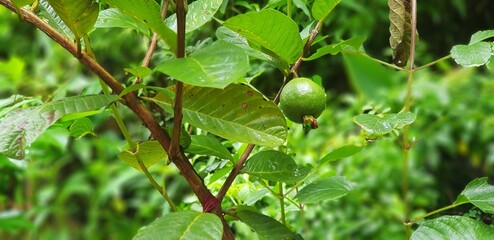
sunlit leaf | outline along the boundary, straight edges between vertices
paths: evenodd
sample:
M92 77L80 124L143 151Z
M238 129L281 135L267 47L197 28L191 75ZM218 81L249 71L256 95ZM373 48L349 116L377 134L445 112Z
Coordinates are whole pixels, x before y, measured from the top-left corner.
M262 10L263 11L238 15L227 20L224 25L243 36L251 43L251 47L258 49L267 54L280 59L289 64L294 63L301 55L303 48L303 43L300 37L297 24L291 19L284 14L278 11L270 9Z
M320 164L322 164L333 161L349 157L354 155L360 152L363 148L364 147L353 145L346 145L336 149L329 153L320 160Z
M113 7L118 8L121 12L133 17L147 26L159 35L159 36L168 46L175 53L177 49L177 38L176 33L169 28L163 23L159 4L155 1L151 0L136 1L120 0L103 0L107 3Z
M211 20L221 5L224 0L200 0L190 3L188 6L186 18L186 33L193 31ZM177 24L176 14L174 14L165 20L165 24L171 29L176 32Z
M278 106L271 101L266 100L261 94L248 86L232 84L224 89L207 88L188 86L184 87L183 100L183 120L197 127L224 138L235 141L250 143L273 147L281 145L285 142L287 134L285 118ZM154 98L148 99L155 102L169 112L173 112L171 107L172 99L169 95L161 93Z
M142 170L139 164L139 160L148 168L155 164L159 161L167 158L167 155L163 148L158 141L146 141L148 142L139 143L137 147L136 152L132 152L128 149L126 149L119 154L118 158L136 169L140 171Z
M337 199L342 197L349 193L353 188L353 184L344 177L334 176L336 177L332 177L316 181L309 184L300 190L295 197L297 198L300 203L319 203L320 201Z
M470 45L458 45L454 46L451 50L451 57L460 65L464 67L470 67L481 66L487 63L493 54L493 50L491 44L486 42L477 42Z
M370 114L359 114L361 115L354 116L353 121L357 124L370 135L381 136L391 132L393 129L393 125L388 121L378 116Z
M171 240L218 240L222 238L223 230L223 225L220 219L216 215L208 213L203 213L191 211L182 211L180 212L175 212L167 214L157 219L147 226L141 228L133 239L136 240L164 239Z
M262 214L253 211L247 210L241 210L236 213L239 218L243 222L253 229L257 234L260 240L281 239L299 240L303 238L300 235L296 234L291 231L284 225L272 218Z
M475 33L471 36L471 41L470 39L469 45L471 45L475 43L483 41L490 38L494 38L494 30L487 30L485 31L479 31Z
M455 204L460 204L470 202L483 211L489 213L494 214L494 186L487 182L488 178L484 177L485 178L479 178L472 181L468 184L459 196L455 202Z
M245 165L242 170L242 173L245 173L265 179L272 181L281 182L291 183L296 182L301 180L307 176L310 170L309 168L305 167L298 166L293 159L289 156L281 152L273 150L266 150L258 153L248 159Z
M149 37L150 36L149 29L145 24L128 15L121 12L115 8L110 8L101 11L98 19L94 27L97 28L117 28L133 29Z
M312 12L313 16L316 20L320 20L325 19L340 2L340 0L315 0L313 5L312 8Z
M459 216L444 216L436 219L426 221L419 226L417 230L414 231L411 237L411 240L450 240L454 239L469 240L490 240L494 235L494 228L490 227L479 221L467 217Z
M228 150L216 137L209 135L192 135L191 138L191 143L189 147L185 152L203 155L207 155L216 156L222 159L232 159L231 153Z
M232 83L242 78L245 74L249 67L248 57L243 50L236 46L222 41L217 41L211 45L192 54L185 58L177 58L166 61L158 66L156 70L164 73L187 84L197 86L217 88L223 88Z

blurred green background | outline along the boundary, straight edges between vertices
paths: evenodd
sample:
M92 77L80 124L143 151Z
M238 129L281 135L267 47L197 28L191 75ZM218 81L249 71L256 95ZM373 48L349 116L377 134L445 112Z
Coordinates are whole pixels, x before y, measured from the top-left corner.
M71 137L66 122L54 125L30 147L26 161L14 161L0 155L0 239L130 239L140 227L169 211L168 206L143 175L116 158L125 143L108 112L90 117L95 127L96 136L88 136L78 139ZM418 140L410 154L411 160L410 174L412 215L424 213L452 203L467 183L477 177L494 175L494 140L494 67L460 69L451 59L416 74L413 85L414 104L412 109L418 116L409 134ZM401 197L402 152L396 139L390 137L371 143L357 156L317 167L319 175L343 175L356 184L355 190L342 199L305 207L302 219L299 211L288 208L288 223L307 239L404 239L403 217L404 207ZM361 141L360 130L352 121L352 117L370 108L378 112L398 112L403 104L406 77L400 73L374 64L356 55L326 56L315 61L303 63L299 75L320 77L328 93L328 107L319 120L320 128L305 135L300 126L291 126L288 147L298 163L316 165L319 159L333 149ZM63 49L41 32L19 19L5 8L0 6L0 100L16 94L45 101L73 95L100 92L98 80ZM467 44L471 35L480 30L494 29L494 0L453 0L449 1L418 1L418 16L419 42L415 61L419 66L447 55L454 44ZM319 46L355 36L365 36L364 48L369 55L391 63L391 51L388 45L388 9L386 0L343 0L322 29ZM128 80L122 69L138 65L146 50L147 40L134 31L118 29L96 29L90 36L98 60L123 83ZM188 208L185 203L193 201L193 195L174 167L158 164L149 170L160 180L166 175L168 192L176 202L182 202L179 208ZM264 72L251 83L268 96L273 96L281 84L282 75L272 67L253 61L253 73L262 68ZM228 1L228 6L216 16L220 19L267 5L286 12L286 1ZM120 109L135 140L146 140L150 135L126 108ZM190 37L189 46L213 36L218 23L212 22ZM468 206L447 212L453 214L469 214L490 224L492 218ZM310 22L302 8L293 8L293 19L302 26ZM276 201L264 199L257 206L276 216ZM145 80L150 84L163 85L160 74ZM155 62L167 56L159 49L154 58ZM299 0L297 6L310 6L312 1ZM238 226L239 236L248 231Z

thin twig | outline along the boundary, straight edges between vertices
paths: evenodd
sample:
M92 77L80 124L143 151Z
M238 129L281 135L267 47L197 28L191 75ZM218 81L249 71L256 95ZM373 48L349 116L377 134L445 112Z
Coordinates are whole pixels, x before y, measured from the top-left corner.
M307 42L305 43L303 51L301 55L292 67L290 71L294 78L296 78L299 76L297 71L303 60L303 58L310 50L310 48L312 44L320 30L322 26L323 22L323 20L319 20L309 36Z
M156 32L154 32L147 51L145 56L142 62L141 66L144 67L148 67L149 65L157 45L158 35ZM169 4L169 0L165 0L163 4L161 13L162 19L166 19L168 6Z

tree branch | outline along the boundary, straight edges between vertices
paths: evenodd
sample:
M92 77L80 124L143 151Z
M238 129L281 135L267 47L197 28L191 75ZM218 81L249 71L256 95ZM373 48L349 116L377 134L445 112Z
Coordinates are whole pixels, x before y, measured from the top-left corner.
M82 51L82 56L77 58L77 48L71 40L66 38L58 32L47 23L31 12L21 9L20 13L25 21L35 26L68 51L82 63L85 66L103 81L106 85L110 87L115 94L120 94L125 88L109 73L100 65L86 53ZM172 141L170 137L166 134L150 113L139 100L133 91L121 97L124 104L136 114L151 133L160 143L167 152ZM195 194L203 206L210 202L214 197L204 184L202 179L197 173L183 152L179 152L178 156L172 160L185 178ZM0 4L12 11L16 12L14 5L9 0L0 0Z

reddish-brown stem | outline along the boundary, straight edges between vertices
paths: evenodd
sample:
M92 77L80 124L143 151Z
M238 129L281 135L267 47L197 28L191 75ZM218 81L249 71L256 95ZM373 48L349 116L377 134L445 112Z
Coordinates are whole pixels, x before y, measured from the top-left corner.
M299 76L297 71L303 60L303 58L310 50L310 48L315 38L319 32L321 28L323 23L321 19L320 22L319 20L309 36L304 46L303 52L299 58L292 67L290 71L290 72L294 78L300 77Z
M216 196L216 197L220 203L221 202L226 194L226 193L232 184L237 175L239 174L245 162L251 153L255 146L254 144L249 144L244 151L242 155L237 162L227 178L225 182L219 191Z
M136 114L152 134L154 138L158 140L165 150L168 150L171 143L170 138L156 121L150 112L144 106L132 91L122 97L124 104ZM172 160L185 178L202 205L208 203L214 197L204 184L202 179L197 173L183 152L180 151L177 157ZM75 57L77 57L77 47L70 39L66 38L58 32L47 23L31 12L21 9L21 13L25 21L33 25L42 31L64 48ZM115 94L119 94L125 89L117 80L92 58L83 52L81 57L77 59L103 81L106 85L110 87ZM16 12L14 5L9 0L0 0L0 4L12 11ZM221 218L221 213L217 213Z
M175 157L175 155L179 153L180 149L179 145L180 135L182 120L182 101L183 87L183 83L177 80L175 85L176 87L174 103L174 123L173 127L172 140L170 146L169 153L171 154L170 157ZM176 4L177 28L177 58L185 58L185 39L186 17L185 4L187 4L187 0L178 0Z

